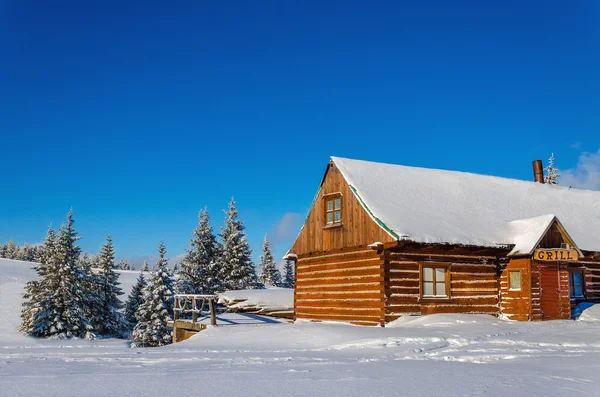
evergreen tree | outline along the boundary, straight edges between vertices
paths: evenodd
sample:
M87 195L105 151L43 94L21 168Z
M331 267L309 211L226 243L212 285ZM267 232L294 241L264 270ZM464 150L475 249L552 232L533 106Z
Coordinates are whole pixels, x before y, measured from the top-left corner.
M40 257L38 265L33 268L36 271L37 279L27 282L25 289L23 308L21 314L22 321L19 330L29 334L33 332L35 325L35 316L41 311L42 305L42 301L48 299L49 292L42 287L45 279L48 275L48 269L52 264L53 257L56 255L56 234L52 228L49 228L44 245L45 248L43 252L49 254Z
M144 260L143 266L141 270L143 272L148 272L149 270L148 264L146 260Z
M101 307L100 291L99 288L98 275L94 273L92 268L98 266L97 261L97 257L88 254L84 254L78 258L77 263L82 275L82 283L81 285L83 298L82 303L86 317L94 329L101 320L99 320Z
M549 157L549 162L547 167L544 168L545 174L544 179L544 183L548 184L557 185L558 185L558 179L561 175L560 170L554 167L554 154L553 152L550 158Z
M67 223L61 227L54 252L49 253L47 273L40 281L39 289L48 293L41 302L39 310L34 316L33 327L30 333L34 336L61 339L74 337L93 338L92 329L85 312L86 299L84 286L86 276L77 263L80 253L80 249L75 243L79 238L73 227L73 211L71 210L67 217Z
M172 319L173 299L173 277L167 267L167 259L165 259L166 250L162 241L159 246L159 260L157 264L157 270L153 273L150 281L144 292L144 302L139 305L136 315L137 323L133 330L132 337L134 347L149 347L162 346L171 343L172 335L166 323Z
M261 269L261 273L259 277L260 282L267 286L281 287L281 275L279 270L276 265L273 255L272 256L270 245L266 235L264 238L262 249L263 252L260 258L260 262L259 267Z
M119 281L119 274L115 270L114 258L115 254L114 248L110 234L106 239L106 243L102 248L99 255L99 261L100 267L96 278L99 295L99 300L98 315L95 319L95 328L99 334L114 336L119 334L123 327L123 320L120 311L123 305L118 296L123 295Z
M4 253L6 259L15 259L16 250L16 246L14 242L11 237L8 243L7 243L5 248Z
M285 261L284 270L283 280L282 285L284 288L294 288L294 261L288 259L288 260Z
M237 212L233 197L229 204L229 208L226 213L225 226L221 227L222 252L219 261L218 268L220 279L223 284L222 288L233 290L256 288L260 288L256 275L255 269L251 258L252 254L250 247L246 239L243 223L237 217Z
M180 293L189 294L211 294L222 289L218 274L216 272L216 266L215 262L218 258L219 252L219 245L214 234L213 229L210 225L210 219L207 209L200 211L198 217L198 224L189 243L189 247L182 262L177 283L177 289Z
M179 262L176 262L173 266L172 272L174 273L172 274L178 274L180 269L179 268Z
M137 321L136 318L136 312L141 303L144 301L144 296L143 298L144 290L147 285L144 275L143 271L140 272L135 285L133 286L130 294L125 304L125 319L130 326L130 327L134 327Z

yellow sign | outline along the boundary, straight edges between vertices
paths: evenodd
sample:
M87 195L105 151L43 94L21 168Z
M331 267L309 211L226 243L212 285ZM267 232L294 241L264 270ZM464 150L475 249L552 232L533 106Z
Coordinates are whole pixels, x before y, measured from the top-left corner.
M575 261L579 260L577 250L568 249L535 249L533 259L540 261Z

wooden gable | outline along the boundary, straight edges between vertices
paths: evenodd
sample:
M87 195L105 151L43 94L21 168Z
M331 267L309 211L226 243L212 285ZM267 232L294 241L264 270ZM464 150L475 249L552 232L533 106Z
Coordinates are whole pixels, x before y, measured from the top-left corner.
M557 260L574 261L578 260L582 253L578 248L573 240L557 218L554 220L548 229L541 238L534 250L533 257L534 260L544 261L549 260L555 261Z
M391 242L397 240L391 236L374 221L363 207L337 167L331 162L328 166L320 188L308 216L305 224L290 251L298 255L322 251L352 247L365 246L374 242ZM341 199L341 225L327 225L325 202L326 198L338 195Z

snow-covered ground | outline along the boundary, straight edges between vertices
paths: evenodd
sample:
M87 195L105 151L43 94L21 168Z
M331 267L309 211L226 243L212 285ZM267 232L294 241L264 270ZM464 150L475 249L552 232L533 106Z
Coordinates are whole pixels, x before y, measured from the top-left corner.
M219 294L218 303L228 304L230 308L236 309L253 308L267 310L293 310L294 298L293 289L289 288L282 288L273 287L266 289L244 290L233 290L224 292Z
M0 396L170 396L174 395L255 396L482 396L600 396L600 309L598 305L584 310L580 321L559 321L540 323L525 323L506 321L483 315L439 315L403 318L382 329L330 323L289 322L244 314L229 314L218 318L219 327L210 328L181 343L155 349L131 349L123 340L71 341L34 340L15 333L14 328L18 322L18 307L23 283L34 275L25 268L29 265L0 259Z

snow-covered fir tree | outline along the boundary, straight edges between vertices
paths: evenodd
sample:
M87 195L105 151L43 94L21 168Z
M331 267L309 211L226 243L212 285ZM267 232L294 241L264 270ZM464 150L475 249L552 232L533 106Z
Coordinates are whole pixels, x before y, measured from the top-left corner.
M244 228L243 223L239 220L233 197L229 204L229 208L226 212L225 226L221 227L222 251L218 263L218 270L223 287L227 289L234 290L254 288L260 288L261 286L257 279L255 269L252 260L252 253L244 232Z
M220 247L212 228L208 211L206 209L200 211L198 217L198 224L189 243L189 247L186 251L186 255L182 261L177 284L177 289L179 293L190 294L211 294L216 292L222 290L221 284L215 263L219 257Z
M178 274L180 270L179 262L176 262L173 266L172 270L173 274Z
M147 285L144 274L141 270L137 279L125 304L125 319L128 324L130 329L134 327L137 322L136 316L136 312L141 303L144 301L143 294L145 289Z
M73 227L73 211L71 210L67 217L67 223L62 226L56 242L56 249L46 255L48 262L45 268L46 273L39 281L39 288L48 293L40 303L39 311L34 316L32 329L29 333L34 336L61 339L74 337L93 338L92 327L85 314L87 301L84 288L86 276L83 270L78 264L80 249L75 243L79 238Z
M144 301L140 304L136 313L137 324L134 328L132 335L133 347L151 347L162 346L171 343L172 336L170 330L167 326L167 322L172 319L173 297L173 277L167 266L167 260L165 257L166 250L162 241L159 246L159 260L157 264L157 269L152 275L147 287L144 291Z
M148 264L146 260L145 259L141 270L141 271L146 272L150 271L149 270Z
M279 270L276 265L274 258L271 251L270 245L266 235L264 238L262 249L262 254L260 258L259 268L261 272L258 278L260 282L266 286L280 287L282 282L281 279L281 274Z
M557 185L558 183L558 179L561 175L559 169L554 166L554 154L553 152L551 156L549 159L548 166L544 168L545 173L544 178L544 183L553 185Z
M99 255L99 269L96 278L99 302L97 317L94 320L94 328L100 334L114 336L118 335L123 329L123 319L120 311L123 305L119 298L123 293L120 287L119 274L115 270L115 264L114 260L115 252L110 234L106 239L106 243L102 248Z
M287 288L294 288L294 261L288 259L288 260L285 261L284 268L283 276L282 287Z
M44 255L39 258L39 264L33 267L37 275L37 279L28 281L25 288L23 307L21 314L21 322L19 330L25 333L31 334L35 326L35 317L41 310L42 302L48 299L49 291L43 289L44 281L48 274L48 268L53 265L53 260L56 254L56 234L52 228L49 228L44 245Z

